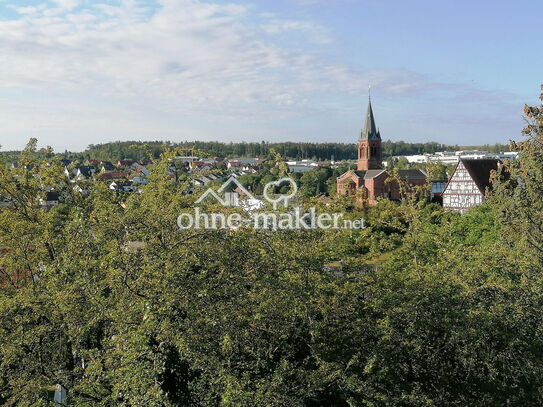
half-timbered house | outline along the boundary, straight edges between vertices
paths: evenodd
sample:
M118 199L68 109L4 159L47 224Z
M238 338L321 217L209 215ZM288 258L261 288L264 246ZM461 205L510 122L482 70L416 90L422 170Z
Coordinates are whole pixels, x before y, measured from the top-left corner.
M500 161L496 159L460 159L443 193L443 206L447 209L464 213L470 208L482 204L485 199L487 190L491 188L491 171L497 171Z

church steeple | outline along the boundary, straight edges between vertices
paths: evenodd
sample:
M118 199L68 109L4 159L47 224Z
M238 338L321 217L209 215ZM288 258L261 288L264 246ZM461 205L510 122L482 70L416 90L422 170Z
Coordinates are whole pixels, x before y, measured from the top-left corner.
M361 130L360 140L381 140L380 133L376 126L374 117L371 103L371 99L369 99L364 128Z
M376 126L371 103L371 96L368 102L368 106L365 120L365 124L360 134L358 152L358 165L357 163L358 170L380 169L382 168L381 159L382 161L381 140L380 132Z

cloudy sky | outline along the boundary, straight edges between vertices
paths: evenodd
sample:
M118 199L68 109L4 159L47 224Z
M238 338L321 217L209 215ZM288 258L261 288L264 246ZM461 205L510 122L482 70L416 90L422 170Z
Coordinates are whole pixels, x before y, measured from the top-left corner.
M21 148L30 137L37 137L41 145L51 145L57 150L81 150L89 144L116 140L323 141L355 142L367 103L368 86L372 85L372 98L378 126L384 139L411 141L436 141L460 145L502 142L520 137L523 105L538 103L539 86L543 81L543 55L540 51L543 5L540 0L527 1L465 0L236 0L230 1L208 0L0 0L0 144L3 150Z

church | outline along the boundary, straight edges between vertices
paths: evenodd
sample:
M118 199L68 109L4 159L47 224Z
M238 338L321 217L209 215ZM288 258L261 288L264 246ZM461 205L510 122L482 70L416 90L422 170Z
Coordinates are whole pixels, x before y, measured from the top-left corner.
M395 200L401 199L400 188L397 182L386 182L390 175L383 167L382 162L382 155L381 136L379 131L376 126L370 98L368 105L364 128L362 129L358 144L358 154L357 169L348 171L337 178L337 193L341 195L353 195L360 191L367 200L369 205L377 205L377 198L385 198ZM421 186L427 184L427 176L422 170L416 169L411 169L407 170L400 170L398 174L399 178L411 186Z

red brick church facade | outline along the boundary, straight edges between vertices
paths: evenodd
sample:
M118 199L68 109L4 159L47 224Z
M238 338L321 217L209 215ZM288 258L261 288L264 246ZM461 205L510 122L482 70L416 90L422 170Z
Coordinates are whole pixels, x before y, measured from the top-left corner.
M382 152L380 131L376 127L371 103L370 99L368 106L365 125L361 132L358 145L358 153L357 170L350 170L338 177L337 182L337 193L341 195L353 195L360 190L370 205L375 205L378 198L384 198L396 200L400 199L400 189L398 183L394 181L390 182L386 182L390 175L382 166ZM401 180L412 186L419 186L427 184L426 174L422 171L417 169L411 170L400 170L398 175Z

